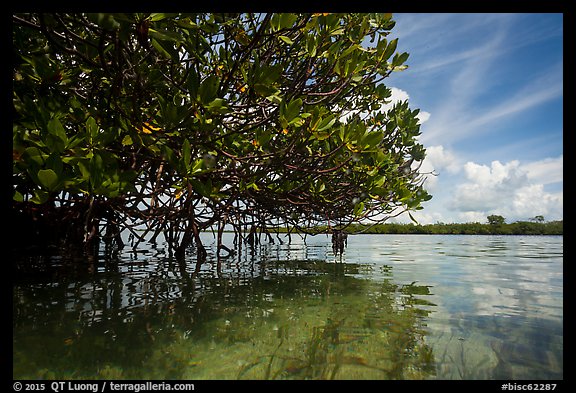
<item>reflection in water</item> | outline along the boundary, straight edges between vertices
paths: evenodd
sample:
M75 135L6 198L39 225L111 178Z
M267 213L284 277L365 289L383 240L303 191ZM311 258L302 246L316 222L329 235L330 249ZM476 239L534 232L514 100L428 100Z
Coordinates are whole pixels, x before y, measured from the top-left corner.
M542 379L563 378L561 296L545 297L538 291L530 292L526 273L527 261L511 266L511 249L529 255L523 247L504 238L478 244L479 240L469 236L461 247L436 236L417 237L421 243L416 251L410 237L359 237L351 237L342 264L330 260L331 245L327 239L313 239L310 243L264 249L258 254L249 254L207 265L197 275L192 265L179 264L154 248L113 261L88 261L69 265L86 267L70 275L66 259L48 258L26 262L42 263L50 274L38 277L24 274L14 286L13 353L13 378L18 379L360 379ZM547 287L542 275L535 276L534 285L539 289ZM539 312L538 304L551 305L547 312ZM514 277L514 285L500 279ZM539 252L545 258L545 246L540 245ZM467 265L453 263L465 257ZM479 258L485 262L479 265L472 263Z
M314 260L267 263L265 277L228 279L210 278L194 280L189 276L159 278L127 279L121 275L113 275L97 282L53 283L18 290L20 300L16 305L14 373L20 378L185 378L247 378L251 379L304 378L318 379L335 378L422 378L434 373L434 361L431 350L424 342L423 318L429 313L413 306L424 302L415 295L428 294L428 287L413 285L396 286L389 280L378 282L352 277L362 269L357 265L336 265ZM41 302L27 301L26 297L45 300Z

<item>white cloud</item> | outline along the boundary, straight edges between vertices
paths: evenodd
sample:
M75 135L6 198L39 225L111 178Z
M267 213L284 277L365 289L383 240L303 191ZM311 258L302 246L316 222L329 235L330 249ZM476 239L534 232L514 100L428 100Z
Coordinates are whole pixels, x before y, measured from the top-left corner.
M523 167L526 169L528 178L535 183L548 184L555 183L563 181L563 154L556 158L548 158L527 164Z
M493 161L490 167L469 162L464 165L464 170L468 182L462 184L457 187L454 201L454 207L463 212L470 211L492 211L498 209L507 200L513 199L514 193L523 182L526 177L524 173L520 172L518 168L518 161L513 161L503 165L498 161Z
M388 104L382 105L380 111L386 111L392 108L397 102L404 101L409 101L410 97L408 93L401 89L395 87L391 87L391 96L389 99L390 103ZM431 114L428 112L420 110L419 114L416 116L419 120L421 125L425 122L430 118Z
M431 115L429 112L421 111L420 111L416 117L419 119L420 124L422 124L429 120L429 119Z
M516 159L505 164L502 164L498 161L493 161L489 167L471 162L467 162L464 167L467 178L476 182L481 186L485 187L512 186L516 186L523 181L526 175L519 167L519 163Z
M439 180L439 177L444 173L454 174L460 171L460 166L454 153L445 149L442 145L426 147L426 156L420 168L420 173L429 173L426 181L424 185L427 191L431 192L435 190Z
M460 166L458 160L453 152L445 149L443 145L432 146L426 147L426 154L425 163L438 172L445 170L451 173L456 173L460 171Z
M484 212L472 211L468 211L466 212L462 212L457 215L458 219L453 221L456 222L474 222L485 223L487 220L487 214Z
M392 107L396 102L402 101L409 100L409 94L405 91L401 89L394 87L390 87L391 93L391 97L388 99L392 102L386 106L386 110Z
M463 164L455 153L441 145L427 147L427 156L421 168L421 172L429 172L433 169L438 176L429 175L424 185L433 197L431 201L425 202L422 210L412 212L412 216L421 224L429 224L437 222L478 222L485 223L488 215L495 214L502 215L509 223L521 220L527 220L541 214L547 221L563 219L563 191L553 192L546 190L546 184L553 183L557 184L562 182L562 156L522 164L517 160L506 162L494 161L488 165L484 165L469 161ZM408 223L412 222L406 213L390 221Z
M538 215L542 215L548 219L555 219L562 217L563 205L563 197L562 193L546 193L542 184L532 184L524 187L516 193L511 210L520 217L529 218Z
M521 166L518 161L514 160L504 164L494 160L489 166L468 162L464 165L466 182L457 186L453 197L452 206L460 213L459 218L465 221L477 221L484 222L487 215L496 214L504 216L509 222L528 219L537 215L542 215L547 219L561 219L563 214L563 194L545 192L543 183L535 183L531 180L538 178L530 173L538 173L533 169L541 167L536 163Z

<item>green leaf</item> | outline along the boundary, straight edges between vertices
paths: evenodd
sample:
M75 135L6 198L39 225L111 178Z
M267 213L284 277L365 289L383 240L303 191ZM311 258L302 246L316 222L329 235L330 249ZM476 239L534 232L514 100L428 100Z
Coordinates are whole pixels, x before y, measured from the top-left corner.
M86 127L86 131L91 141L95 141L93 140L98 138L99 128L94 118L90 116L86 121L85 125Z
M387 45L387 39L380 35L379 40L377 43L376 48L378 52L382 52L382 55L385 50Z
M90 171L88 165L87 158L86 160L82 160L77 162L77 166L81 174L83 180L89 180L90 176Z
M293 43L292 39L291 39L287 36L281 35L277 37L284 42L289 45L292 45Z
M130 135L126 135L121 142L123 146L128 146L133 144L133 141Z
M160 148L162 155L171 166L176 167L178 166L178 161L176 156L171 148L165 145L161 145Z
M395 67L401 66L408 58L410 53L404 52L401 54L396 54L393 59L393 62L392 62Z
M186 139L183 144L182 149L182 159L184 167L187 172L190 168L191 160L191 148L190 143L188 139Z
M193 166L192 164L191 173L194 174L201 172L203 170L203 166L204 162L203 158L200 158L196 160L195 161Z
M190 179L190 180L193 190L203 197L209 197L212 193L212 183L210 179L206 181L201 181L195 178Z
M166 41L160 40L151 37L151 42L155 49L161 54L168 59L173 61L178 62L179 60L178 52L176 52L173 46Z
M298 98L298 99L293 100L288 104L284 107L281 108L281 115L283 115L287 122L289 122L295 118L299 113L302 106L302 99Z
M256 83L254 86L254 91L259 95L265 97L275 96L278 92L279 94L279 89L271 85L260 83Z
M171 41L179 43L182 43L184 40L182 36L178 33L175 31L170 31L162 29L157 29L159 28L154 29L150 28L149 31L149 36L161 41Z
M261 83L270 85L277 81L281 75L285 67L282 64L266 65L258 63L257 67L255 71L254 79L254 83Z
M29 147L24 150L24 151L22 155L23 159L28 162L31 161L37 164L42 165L44 164L49 155L43 152L39 149L35 147Z
M317 50L317 46L316 37L313 35L309 35L306 44L306 49L310 57L314 57L316 54Z
M168 18L178 15L179 14L171 13L151 13L148 19L153 22L162 20Z
M384 185L386 178L385 176L379 176L373 181L373 185L376 187L382 187Z
M297 127L301 127L304 123L304 119L300 118L302 117L297 116L289 122L288 121L288 125L292 125Z
M273 31L278 31L280 28L280 14L275 13L270 20L270 25Z
M201 84L198 90L199 99L202 104L207 105L215 99L219 88L220 80L216 75L211 75L205 79Z
M350 54L354 51L358 49L361 46L358 44L352 44L340 54L339 58L344 58Z
M399 65L401 66L396 66L392 68L392 71L395 72L402 71L408 68L408 65Z
M188 90L190 97L197 97L198 95L199 88L200 84L200 77L195 68L191 67L188 77L186 81L186 86Z
M16 190L14 191L13 200L18 202L22 202L24 201L24 197L23 196L19 191Z
M221 98L216 98L205 107L212 113L220 114L225 113L229 111L226 100Z
M328 139L331 135L331 133L319 132L314 132L313 135L316 139L321 141L324 140Z
M104 165L102 157L99 153L95 153L90 160L89 170L90 172L90 181L92 185L93 189L100 187L104 174Z
M89 19L96 23L101 27L106 30L114 30L119 29L120 25L115 19L112 15L104 13L88 13L87 15Z
M360 216L364 210L364 202L360 202L356 204L353 210L354 215L356 216Z
M41 185L48 189L50 191L54 191L56 188L59 182L57 174L51 169L43 169L38 171L38 179Z
M124 192L129 191L135 191L134 181L138 175L138 172L137 172L133 170L129 170L119 173L120 191Z
M282 98L276 94L274 94L264 97L269 101L275 104L280 105L282 102ZM279 90L278 91L279 93Z
M45 164L45 168L47 169L51 169L55 172L58 177L62 177L63 168L63 164L62 159L60 155L56 153L52 153L46 160Z
M46 202L48 200L49 194L48 192L43 190L38 189L34 191L34 196L29 200L32 202L36 204L42 204Z
M367 148L371 148L377 145L381 141L383 137L383 133L378 131L374 131L370 132L367 132L364 136L361 143L362 144Z
M333 126L337 119L335 115L332 114L323 119L322 120L318 126L317 131L321 132L330 128Z
M395 51L397 46L398 38L396 38L388 43L388 44L380 59L380 61L387 61L394 52Z
M48 128L48 132L53 135L57 136L59 138L66 144L67 144L68 140L65 130L58 118L51 118L47 124Z
M272 135L271 131L269 130L259 130L256 134L256 138L260 146L266 146L270 142Z
M245 187L248 189L253 189L257 191L260 191L260 189L256 183L252 182L250 183Z
M85 136L80 134L76 134L70 138L68 144L66 145L66 149L72 149L85 140Z
M289 13L282 13L281 15L280 13L279 21L278 25L279 29L291 28L298 18L299 17L295 14Z

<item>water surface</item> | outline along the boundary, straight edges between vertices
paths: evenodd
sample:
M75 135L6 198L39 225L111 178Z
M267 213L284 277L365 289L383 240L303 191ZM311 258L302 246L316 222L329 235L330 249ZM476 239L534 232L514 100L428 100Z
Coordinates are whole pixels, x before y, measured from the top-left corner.
M272 244L243 249L235 257L217 259L213 246L207 262L196 274L193 248L181 264L167 254L161 242L157 245L142 245L134 252L129 246L114 259L72 261L57 257L30 258L18 264L18 277L13 287L13 378L18 379L456 379L563 379L563 236L351 235L343 256L334 256L328 236L301 237L279 235ZM203 234L206 245L214 244L212 234ZM225 244L232 246L232 234L225 234ZM45 274L29 273L41 269Z

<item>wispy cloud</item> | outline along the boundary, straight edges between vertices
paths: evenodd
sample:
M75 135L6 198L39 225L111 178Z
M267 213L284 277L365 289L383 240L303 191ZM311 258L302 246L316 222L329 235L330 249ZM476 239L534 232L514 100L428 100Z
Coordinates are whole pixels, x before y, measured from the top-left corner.
M423 142L433 141L443 143L449 140L453 142L469 137L473 133L476 137L480 133L490 133L493 129L488 126L496 123L502 119L521 114L547 102L563 97L563 87L562 64L558 63L551 66L544 70L529 83L514 92L498 95L498 89L482 85L484 80L490 80L490 63L486 60L479 63L468 62L451 81L450 95L435 108L431 110L436 121L430 121L422 138ZM492 95L487 101L487 93Z
M422 142L429 143L449 144L480 133L492 132L491 125L505 118L510 118L563 95L562 60L543 68L531 67L527 64L515 64L518 49L542 42L552 37L562 37L562 25L545 25L535 18L525 21L528 16L521 14L400 14L397 32L401 46L411 53L409 70L401 77L418 80L410 83L418 87L418 91L408 90L418 101L420 94L435 94L437 99L422 108L433 115L423 131ZM521 80L511 81L519 74L532 76L521 85ZM534 60L542 53L534 52ZM515 63L511 69L501 70Z
M472 130L478 127L498 120L503 117L525 111L548 101L562 96L563 90L562 79L557 77L562 74L562 64L558 64L545 71L544 75L512 96L502 101L491 107L482 115L471 119L467 126ZM554 74L554 78L549 77Z
M531 181L545 185L561 182L563 181L563 154L558 157L552 158L548 158L529 163L524 166L528 177Z

